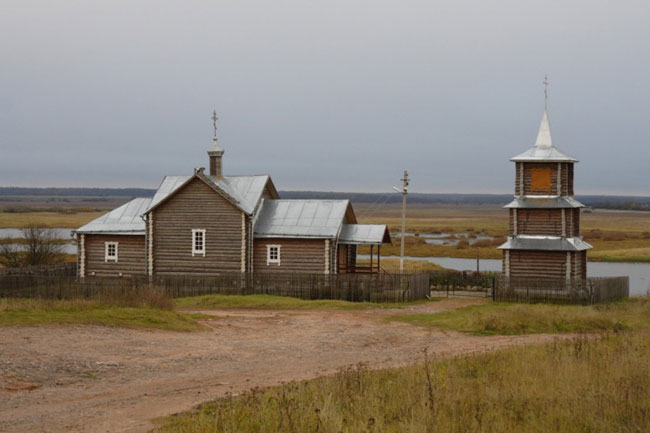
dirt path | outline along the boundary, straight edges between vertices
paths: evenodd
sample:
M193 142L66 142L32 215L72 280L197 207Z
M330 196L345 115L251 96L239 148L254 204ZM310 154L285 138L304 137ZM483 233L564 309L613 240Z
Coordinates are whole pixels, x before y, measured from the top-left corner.
M141 432L154 426L151 419L189 409L202 402L221 397L227 392L239 393L256 386L269 386L285 381L306 379L329 374L346 365L366 362L373 368L404 365L421 359L423 347L439 357L486 351L517 344L538 343L553 340L553 335L476 337L452 332L431 331L401 323L384 323L380 319L386 315L445 311L478 302L470 299L451 299L398 310L332 311L265 311L235 310L202 312L216 317L205 321L209 331L193 333L132 330L91 326L0 327L0 431L33 432L49 431Z

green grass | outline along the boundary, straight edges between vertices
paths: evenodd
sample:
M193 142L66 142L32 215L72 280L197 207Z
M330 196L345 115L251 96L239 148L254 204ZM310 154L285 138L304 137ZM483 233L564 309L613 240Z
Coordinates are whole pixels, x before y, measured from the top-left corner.
M467 307L448 312L433 314L422 314L391 316L385 320L399 321L421 326L439 329L452 330L480 335L491 335L498 334L507 335L545 333L581 332L628 329L650 329L650 298L632 298L626 301L589 306L534 304L518 304L496 303Z
M1 299L0 304L0 326L34 326L50 324L87 324L117 327L159 329L188 332L201 330L203 328L195 319L200 317L158 308L139 306L119 306L106 304L95 300L56 301L17 299Z
M279 309L302 310L357 310L377 308L402 308L406 306L431 302L427 300L399 303L352 302L335 300L305 300L289 297L266 295L207 295L192 297L179 298L174 301L176 309L257 309L264 310Z
M523 432L549 432L568 433L599 432L608 433L647 432L650 428L650 339L650 335L624 332L595 338L577 337L570 341L514 348L486 354L431 361L400 369L372 371L362 367L346 369L333 376L261 390L256 389L237 397L230 396L186 413L160 420L163 424L153 432L186 432L255 433L314 432L327 433L350 432L420 433L431 432L463 433L472 432L516 433Z

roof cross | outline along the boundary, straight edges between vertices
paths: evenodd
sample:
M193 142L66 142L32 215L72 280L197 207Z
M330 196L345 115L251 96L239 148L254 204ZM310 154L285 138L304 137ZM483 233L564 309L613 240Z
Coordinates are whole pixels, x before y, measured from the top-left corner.
M213 110L212 120L213 122L214 133L214 137L218 136L217 135L217 126L216 121L217 123L218 118L216 114L216 110Z

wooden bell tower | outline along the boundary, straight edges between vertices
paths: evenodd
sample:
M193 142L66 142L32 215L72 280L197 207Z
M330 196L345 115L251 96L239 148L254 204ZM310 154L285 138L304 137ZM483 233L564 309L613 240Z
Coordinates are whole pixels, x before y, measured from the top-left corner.
M510 212L509 234L506 242L498 248L503 250L503 276L510 277L565 279L569 281L582 280L586 278L587 251L592 246L585 242L580 234L580 212L583 205L574 198L573 182L576 159L561 151L552 144L548 114L545 108L535 146L511 159L516 165L515 176L515 196L513 201L505 206Z

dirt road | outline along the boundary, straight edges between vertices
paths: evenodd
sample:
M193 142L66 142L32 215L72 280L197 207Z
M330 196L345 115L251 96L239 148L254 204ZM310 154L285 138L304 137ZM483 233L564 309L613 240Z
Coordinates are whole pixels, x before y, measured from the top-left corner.
M93 326L0 327L0 431L41 432L85 431L100 432L141 432L153 427L152 419L189 409L202 402L218 398L228 392L239 393L256 386L268 386L291 380L300 380L330 374L347 365L365 362L372 368L404 365L421 359L423 347L439 357L492 350L512 345L550 341L556 337L549 335L477 337L451 332L430 331L403 323L387 323L380 321L385 315L445 311L481 301L451 299L398 310L330 311L273 311L231 310L202 312L216 317L205 321L208 331L191 333L134 330Z

